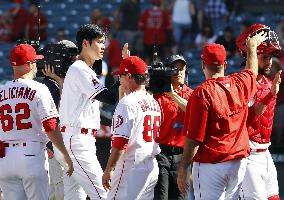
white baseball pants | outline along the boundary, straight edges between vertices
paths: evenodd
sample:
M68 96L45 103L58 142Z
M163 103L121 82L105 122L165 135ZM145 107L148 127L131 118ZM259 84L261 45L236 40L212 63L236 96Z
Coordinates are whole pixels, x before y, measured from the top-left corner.
M91 135L76 133L68 132L68 128L66 132L62 133L65 145L70 156L73 162L74 167L74 171L71 177L64 177L64 200L85 200L87 194L91 200L106 199L107 193L104 189L102 185L102 179L103 171L97 158L96 153L95 138Z
M8 142L10 146L9 147L5 147L6 151L6 155L4 158L0 158L0 187L3 193L4 199L11 200L48 200L48 178L46 162L45 145L39 142L24 142L26 143L25 147L22 142L13 141L15 142Z
M195 200L237 200L239 196L239 192L242 182L244 178L247 164L247 159L240 160L234 160L216 164L204 163L193 162L192 174L193 178L193 184Z
M49 166L49 174L50 178L49 191L49 199L52 200L63 200L64 198L64 194L63 175L63 170L61 166L54 156L53 158L49 159L48 158Z
M270 152L268 150L265 152L252 152L248 159L247 171L241 188L240 197L243 199L248 199L267 200L271 196L278 195L279 191L276 168L272 159Z
M154 198L154 188L158 180L158 176L159 172L158 164L155 158L149 158L136 165L133 161L124 161L122 160L118 162L115 168L114 173L111 179L111 189L108 194L107 199L110 200L116 199L117 200L150 200Z

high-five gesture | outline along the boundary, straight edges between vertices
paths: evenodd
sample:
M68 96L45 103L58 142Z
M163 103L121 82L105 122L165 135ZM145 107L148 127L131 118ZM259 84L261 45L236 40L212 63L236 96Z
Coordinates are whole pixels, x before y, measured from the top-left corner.
M125 43L122 50L122 58L125 58L130 56L130 52L128 48L128 43Z
M275 75L274 79L273 80L271 89L271 93L273 96L277 95L277 94L279 91L279 86L281 82L281 76L282 70L279 70Z

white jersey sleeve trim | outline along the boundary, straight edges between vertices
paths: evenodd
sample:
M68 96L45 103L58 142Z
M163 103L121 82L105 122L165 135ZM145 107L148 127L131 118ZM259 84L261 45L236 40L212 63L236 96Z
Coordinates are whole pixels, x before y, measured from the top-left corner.
M117 137L121 137L129 140L129 137L125 135L119 134L113 134L112 136L113 138Z
M92 99L93 98L101 92L106 89L108 89L102 85L102 88L98 89L96 92L91 95L89 99Z
M49 119L54 118L58 118L60 116L57 114L53 115L51 115L43 118L42 120L41 118L41 122L42 122Z

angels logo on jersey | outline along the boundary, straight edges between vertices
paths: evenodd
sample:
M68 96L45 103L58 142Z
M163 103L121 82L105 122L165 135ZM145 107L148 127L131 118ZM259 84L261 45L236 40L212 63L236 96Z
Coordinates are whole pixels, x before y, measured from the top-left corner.
M90 77L92 84L94 85L96 89L100 87L100 85L98 79L96 79L96 78L92 76L93 77Z
M124 121L122 116L121 115L117 115L117 116L116 120L114 124L114 128L117 128L124 123L122 122Z
M95 87L96 85L97 83L98 85L98 81L94 78L92 78L92 82Z

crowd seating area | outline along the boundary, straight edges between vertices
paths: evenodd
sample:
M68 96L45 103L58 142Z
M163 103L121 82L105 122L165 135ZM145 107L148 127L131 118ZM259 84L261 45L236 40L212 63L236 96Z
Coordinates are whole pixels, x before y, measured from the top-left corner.
M61 27L65 28L68 39L75 41L75 34L77 31L79 26L90 21L89 16L92 10L97 7L101 8L106 16L111 16L114 11L118 7L122 0L64 0L66 1L58 0L41 0L41 11L47 16L48 20L48 41L52 41L56 34L56 30ZM1 62L0 71L0 83L6 80L11 78L12 73L9 62L9 54L11 49L16 44L8 44L0 42L0 58ZM0 14L10 9L13 4L8 0L0 0ZM142 0L141 0L142 8L148 4ZM28 3L25 3L24 6L28 8ZM44 46L44 43L41 43L41 46Z
M112 16L113 12L118 8L122 0L46 0L41 0L41 10L48 18L48 41L52 41L56 35L56 31L59 27L63 27L66 30L67 38L74 41L76 30L77 32L79 26L90 21L89 17L92 10L97 7L101 8L106 16ZM280 15L273 13L269 14L256 15L248 14L241 14L231 18L227 24L233 28L235 35L239 34L239 27L241 22L245 19L250 21L253 23L257 22L269 25L273 28L275 28L279 19ZM205 80L205 78L200 68L200 50L191 49L190 51L184 53L184 55L188 61L189 65L188 76L188 84L194 88L201 82ZM9 54L11 49L15 44L0 43L0 58L1 62L0 69L0 83L8 79L11 79L12 72L9 63ZM241 70L240 63L242 62L241 58L233 58L228 60L228 67L227 74L233 73ZM7 0L0 0L0 14L11 8L11 2ZM140 0L142 10L149 5L150 0ZM41 44L43 47L44 43ZM27 8L28 3L26 3Z

